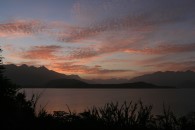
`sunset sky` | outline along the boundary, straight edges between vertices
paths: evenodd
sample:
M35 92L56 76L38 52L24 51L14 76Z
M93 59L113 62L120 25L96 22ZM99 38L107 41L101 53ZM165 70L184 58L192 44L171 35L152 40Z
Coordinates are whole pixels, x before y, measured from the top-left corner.
M158 71L176 71L195 70L195 0L0 0L0 45L3 50L4 64L14 64L19 65L24 64L36 66L45 66L49 69L66 74L76 74L84 78L130 78L147 73Z

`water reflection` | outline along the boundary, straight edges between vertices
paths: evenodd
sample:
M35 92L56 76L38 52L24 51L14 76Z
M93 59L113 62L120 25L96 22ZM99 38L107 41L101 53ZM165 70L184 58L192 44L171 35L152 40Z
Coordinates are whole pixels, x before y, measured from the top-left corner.
M195 111L195 89L25 89L28 98L30 98L34 92L34 94L40 94L41 92L41 99L40 97L37 107L38 111L41 107L45 107L46 110L51 113L52 112L58 110L68 111L67 105L69 106L72 111L78 112L82 111L87 108L89 108L95 106L102 106L106 103L111 102L117 102L122 103L125 101L133 101L135 102L139 100L142 100L144 104L153 105L153 113L157 114L161 112L162 110L163 102L167 107L170 106L173 111L177 114L185 114L191 111Z

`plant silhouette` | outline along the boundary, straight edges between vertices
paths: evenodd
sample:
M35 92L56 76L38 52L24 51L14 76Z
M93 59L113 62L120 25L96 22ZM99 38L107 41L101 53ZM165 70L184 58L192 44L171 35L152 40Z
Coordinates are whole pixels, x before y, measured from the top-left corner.
M3 57L1 55L0 57L0 104L1 102L0 112L1 120L0 118L1 124L1 128L6 130L19 129L26 129L33 128L34 125L33 124L35 117L35 112L33 107L34 99L27 101L24 93L20 93L18 92L19 88L18 86L12 83L3 75L4 69L3 64L3 60L2 62ZM2 51L1 48L0 51Z

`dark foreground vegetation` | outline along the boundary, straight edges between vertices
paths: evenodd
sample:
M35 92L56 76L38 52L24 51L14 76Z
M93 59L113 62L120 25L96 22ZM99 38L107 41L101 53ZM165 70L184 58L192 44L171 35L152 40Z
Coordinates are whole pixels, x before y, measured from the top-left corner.
M60 111L56 111L51 114L47 113L44 109L40 110L36 115L35 111L37 102L39 97L33 96L31 100L27 100L24 93L18 93L18 86L14 85L7 79L3 75L4 69L2 65L2 59L0 56L0 104L1 102L0 111L0 129L3 130L64 130L79 129L108 130L112 129L117 130L176 130L195 130L195 113L190 113L189 115L180 117L175 116L173 112L169 109L163 108L163 114L159 115L153 115L151 111L152 111L152 106L146 106L142 104L142 102L135 103L131 102L125 102L120 105L117 103L109 103L102 107L94 107L90 109L85 110L80 113L74 113L69 110L68 112Z

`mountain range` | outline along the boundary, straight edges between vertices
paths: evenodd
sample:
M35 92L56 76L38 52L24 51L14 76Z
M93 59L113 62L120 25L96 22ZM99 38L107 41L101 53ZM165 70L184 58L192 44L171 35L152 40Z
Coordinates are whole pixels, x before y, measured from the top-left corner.
M195 88L195 72L193 71L187 70L189 71L175 71L177 72L172 71L160 72L156 72L151 74L147 74L140 76L134 78L129 81L131 82L141 82L139 81L151 83L156 85L169 86L174 86L180 88Z
M79 76L75 75L67 75L63 74L50 70L43 66L39 67L29 66L25 65L17 66L13 64L9 64L11 65L4 65L5 69L4 75L14 83L19 85L23 87L25 86L32 87L40 87L44 85L48 84L48 82L56 79L75 79L79 80L81 79Z
M132 79L98 79L88 80L80 78L78 75L67 75L63 74L50 70L43 66L39 67L29 66L25 65L17 66L13 64L8 64L10 65L4 65L5 69L5 73L4 71L5 76L9 79L14 83L19 85L22 87L57 87L61 88L66 87L73 87L80 88L84 87L89 88L98 88L96 87L105 88L159 88L166 87L167 89L167 86L181 88L195 88L195 72L191 71L180 72L180 71L176 72L172 71L161 72L157 72L136 77Z

